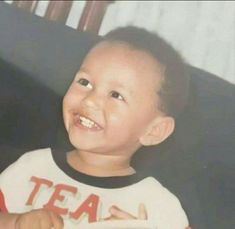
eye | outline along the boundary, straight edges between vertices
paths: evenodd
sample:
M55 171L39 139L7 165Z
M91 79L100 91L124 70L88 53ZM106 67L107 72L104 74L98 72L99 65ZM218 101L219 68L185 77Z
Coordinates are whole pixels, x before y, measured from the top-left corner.
M92 87L93 87L89 81L90 80L84 79L86 78L82 78L77 81L80 85L81 85L86 87L90 89L92 89Z
M118 92L114 91L111 92L111 97L116 98L114 99L124 100L123 96Z

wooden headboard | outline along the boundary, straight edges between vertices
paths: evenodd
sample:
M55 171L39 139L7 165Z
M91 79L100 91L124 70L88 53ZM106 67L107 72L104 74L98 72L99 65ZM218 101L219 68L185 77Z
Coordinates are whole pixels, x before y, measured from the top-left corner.
M86 2L86 3L80 18L77 28L77 30L82 31L88 31L93 33L98 34L101 24L107 8L110 3L114 3L115 1L108 0L106 1L102 1L91 0L87 1ZM49 20L58 21L62 23L66 23L66 21L70 12L72 5L74 1L56 1L50 0L44 17ZM35 13L36 10L38 5L39 1L35 0L33 1L13 1L13 3L12 4L16 6L32 13Z

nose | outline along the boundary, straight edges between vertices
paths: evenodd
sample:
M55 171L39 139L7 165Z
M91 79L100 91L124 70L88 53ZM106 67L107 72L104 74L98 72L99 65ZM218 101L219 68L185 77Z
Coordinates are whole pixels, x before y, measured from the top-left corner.
M104 100L101 95L100 95L94 90L95 91L91 91L82 99L81 103L82 103L81 105L85 108L94 109L92 110L97 110L101 109L103 104Z

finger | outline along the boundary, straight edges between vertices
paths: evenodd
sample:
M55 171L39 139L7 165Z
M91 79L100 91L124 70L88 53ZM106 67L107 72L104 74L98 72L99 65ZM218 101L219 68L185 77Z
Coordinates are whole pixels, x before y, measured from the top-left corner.
M31 229L29 228L40 229L41 227L41 223L39 218L38 220L37 216L36 218L34 212L27 212L29 213L20 214L20 215L17 219L15 225L15 229Z
M138 219L143 220L147 220L148 216L147 215L147 211L145 205L141 203L140 205L139 203L138 214Z
M99 219L99 221L104 221L115 220L116 218L111 215L110 216L103 218Z
M52 221L53 229L63 229L64 224L63 221L62 217L59 215L53 212L50 212L50 216Z
M40 223L40 227L36 228L39 229L52 229L53 225L52 217L51 216L51 212L47 210L41 209L39 210L35 210L34 213L37 214L39 223ZM33 228L35 227L30 227Z
M39 229L51 229L52 227L53 226L51 221L49 217L48 219L42 219L38 222L40 222L40 226L36 228Z
M122 210L116 206L112 206L109 210L113 218L114 217L118 219L136 219L136 217L135 217L129 213Z

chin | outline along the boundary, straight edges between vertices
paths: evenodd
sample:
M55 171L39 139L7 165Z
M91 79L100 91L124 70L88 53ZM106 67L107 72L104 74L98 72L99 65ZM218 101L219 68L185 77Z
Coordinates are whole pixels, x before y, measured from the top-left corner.
M69 136L70 143L78 150L86 151L91 152L95 150L95 148L97 148L94 144L90 144L93 142L94 143L93 141L89 141L83 140L81 137L78 141L78 138L71 136Z

